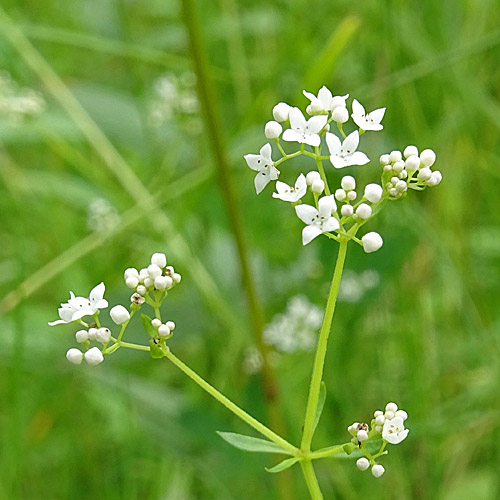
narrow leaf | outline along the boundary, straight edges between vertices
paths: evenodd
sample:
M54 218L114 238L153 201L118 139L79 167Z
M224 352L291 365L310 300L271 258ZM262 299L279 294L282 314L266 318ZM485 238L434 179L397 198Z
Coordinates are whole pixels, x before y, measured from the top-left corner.
M163 358L165 355L160 346L156 343L154 339L150 339L150 354L152 358L156 359Z
M295 457L293 457L284 460L275 466L271 468L265 468L267 472L272 473L277 473L289 468L290 467L294 465L299 459Z
M322 381L321 383L319 396L318 403L315 416L313 431L315 430L319 422L324 406L326 398L326 386L324 382Z
M278 445L270 441L262 439L235 433L217 431L217 434L230 444L235 447L242 450L252 452L274 453L285 454L291 454L284 450Z
M145 314L141 314L140 318L143 326L148 335L153 338L157 335L157 330L151 325L152 319L145 315Z

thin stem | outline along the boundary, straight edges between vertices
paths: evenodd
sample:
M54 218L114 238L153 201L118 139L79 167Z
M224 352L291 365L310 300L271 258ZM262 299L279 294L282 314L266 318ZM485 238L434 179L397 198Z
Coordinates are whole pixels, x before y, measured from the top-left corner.
M302 469L312 500L323 500L323 496L313 467L311 460L301 460L301 465Z
M323 322L321 329L315 357L307 405L301 448L304 453L309 453L311 449L311 443L314 431L314 423L318 402L329 336L343 269L344 265L348 241L344 238L340 243L339 250L335 267Z
M345 443L341 445L337 445L322 449L312 452L310 456L311 460L323 458L327 458L338 454L343 452L344 450L344 446L350 443Z
M284 151L282 152L283 156L283 157L275 162L274 161L274 166L278 166L282 163L292 158L305 154L306 153L302 151L298 151L294 153L288 154L284 153Z
M326 196L331 194L326 175L322 164L320 148L319 147L315 149L316 154L315 158L317 167L319 172L322 179L325 184L325 192Z
M163 350L165 357L182 371L203 389L237 416L270 440L294 456L300 452L297 448L275 433L270 429L250 415L234 403L221 393L185 364L178 358L167 348Z

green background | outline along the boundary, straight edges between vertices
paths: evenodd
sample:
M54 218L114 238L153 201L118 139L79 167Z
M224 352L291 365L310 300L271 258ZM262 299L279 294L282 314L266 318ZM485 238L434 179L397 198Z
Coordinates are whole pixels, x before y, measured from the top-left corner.
M154 81L166 72L182 77L192 66L181 2L166 0L2 1L11 21L0 15L0 65L20 86L40 90L48 103L43 114L16 124L0 115L0 498L9 500L122 499L202 500L259 499L301 500L307 497L299 467L291 468L281 481L263 470L277 463L275 456L240 453L221 440L215 430L253 433L202 392L165 360L151 360L145 353L121 351L96 368L70 365L63 355L75 345L72 326L47 327L70 290L81 296L102 280L110 303L127 303L129 295L121 276L128 266L144 267L153 251L164 251L184 279L167 301L167 316L178 324L171 347L179 357L257 417L268 421L259 375L244 370L245 352L253 342L234 240L222 196L208 129L201 117L174 116L160 127L153 127L147 117L155 98ZM441 185L390 204L369 227L383 234L383 249L369 256L352 244L346 266L353 271L377 270L381 282L356 303L339 302L325 373L328 399L314 443L318 448L347 440L346 427L356 420L369 420L372 411L394 399L409 413L409 437L383 460L387 473L378 481L349 461L324 460L314 463L326 499L500 499L499 294L500 269L499 152L500 126L500 7L492 0L398 1L221 1L196 2L222 133L239 206L255 279L267 321L285 309L288 299L300 293L323 307L337 246L323 237L303 248L300 241L301 223L286 204L272 199L270 186L257 198L243 154L256 152L266 142L262 128L279 100L305 108L304 88L315 93L324 83L336 94L349 93L371 109L387 105L383 132L365 135L362 149L372 158L409 144L435 149L444 179ZM313 356L310 351L281 355L275 366L287 439L299 441ZM70 90L124 160L113 173L103 157L109 146L82 133L86 118L71 116L61 105ZM121 215L121 224L111 232L91 232L87 225L89 205L97 198L106 198ZM33 68L28 65L29 49L16 50L5 34L19 27L49 65ZM349 169L362 183L376 181L380 171L376 160L366 167ZM287 163L285 181L314 167L306 158ZM340 174L327 166L331 185L339 184ZM199 265L216 286L207 292ZM153 205L137 183L137 178L154 197ZM130 338L143 340L138 322ZM63 80L62 88L50 68Z

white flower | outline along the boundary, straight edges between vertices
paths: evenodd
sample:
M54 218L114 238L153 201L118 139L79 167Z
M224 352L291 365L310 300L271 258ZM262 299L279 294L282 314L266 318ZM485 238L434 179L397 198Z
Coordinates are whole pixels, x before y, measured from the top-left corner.
M277 181L276 186L277 193L273 193L273 198L278 198L284 201L291 202L297 202L305 195L307 190L306 179L304 175L300 174L296 181L295 186L292 187L287 184L283 182Z
M331 133L326 133L326 140L330 153L330 160L335 168L341 168L353 165L363 165L371 161L364 153L356 151L359 144L359 132L356 130L347 136L341 144L339 137Z
M283 140L291 142L296 142L303 143L315 147L320 145L321 141L320 137L318 134L325 126L328 118L327 115L320 115L311 117L307 122L299 108L294 107L290 110L289 117L291 128L286 130L283 134Z
M356 465L358 468L358 469L363 471L368 469L369 465L370 465L368 460L366 457L362 457L357 460Z
M354 190L356 186L356 181L354 177L352 176L346 175L348 176L344 176L341 180L341 186L343 190L348 191Z
M311 102L308 108L308 114L314 113L327 112L331 110L331 102L333 97L331 91L324 85L319 91L317 97L313 94L304 90L303 93Z
M94 366L100 364L104 359L103 355L99 348L98 347L94 347L86 351L86 352L84 356L87 363L90 365Z
M369 201L372 203L378 203L382 197L383 191L382 187L378 184L372 183L373 184L368 184L365 188L364 193L364 197Z
M246 154L244 157L249 167L253 170L258 172L254 182L257 194L259 194L271 180L276 180L279 175L279 171L275 168L271 157L272 151L271 145L268 143L262 147L259 155L253 154Z
M371 470L373 476L377 478L382 476L384 474L385 470L385 468L380 464L374 464Z
M270 121L266 123L265 128L265 134L266 138L271 139L278 139L281 134L283 129L282 128L281 124L276 121Z
M130 314L129 312L124 306L120 305L116 305L110 310L110 314L111 318L115 323L119 325L124 323L128 321L130 318Z
M336 206L333 195L322 197L318 203L318 210L310 205L302 204L295 207L297 215L306 225L302 232L302 237L303 245L307 244L319 235L323 233L333 231L339 228L339 221L331 215L336 208Z
M286 103L282 102L279 102L273 109L273 115L274 119L278 122L283 122L289 119L289 112L291 108L291 106Z
M108 307L108 302L103 297L105 290L105 286L102 282L92 289L89 295L89 298L81 297L76 297L72 291L70 291L70 300L66 303L62 303L60 308L58 310L59 316L62 319L47 323L51 326L59 324L68 323L78 320L85 316L92 316L100 309Z
M376 251L382 247L383 243L382 237L378 233L374 232L366 233L361 239L362 239L363 248L366 253L371 253Z
M363 130L368 131L378 131L383 129L383 126L379 123L382 121L386 108L380 108L366 114L364 107L354 98L352 105L353 112L351 116L358 127Z
M394 418L385 420L382 432L382 438L392 444L397 444L403 441L407 437L409 430L405 428L403 418L400 416L395 416Z
M75 348L72 348L67 351L66 356L67 360L71 363L73 364L80 365L83 359L83 354L79 349Z

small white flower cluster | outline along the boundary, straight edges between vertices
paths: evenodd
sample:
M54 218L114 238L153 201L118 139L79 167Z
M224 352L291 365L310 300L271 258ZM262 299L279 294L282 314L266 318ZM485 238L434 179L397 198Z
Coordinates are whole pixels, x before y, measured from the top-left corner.
M293 205L297 215L306 226L301 233L304 246L321 234L325 234L330 238L339 240L340 236L352 239L361 245L367 253L376 252L383 244L382 237L374 231L356 239L357 230L374 216L378 207L384 200L401 198L408 188L420 190L427 186L436 186L442 179L439 171L431 172L430 167L435 161L435 153L427 148L419 155L416 146L409 146L404 150L405 162L401 152L395 151L380 158L383 168L381 184L371 183L364 187L362 198L358 200L355 178L350 175L342 177L340 188L331 194L327 177L322 165L323 160L329 160L335 169L367 164L370 160L366 154L358 150L360 136L367 131L379 131L383 129L381 122L385 113L385 108L380 108L368 113L355 98L352 102L352 113L347 108L348 94L336 97L324 85L316 95L304 91L304 95L311 101L306 110L310 117L306 118L300 109L281 102L273 108L273 120L265 125L265 137L275 142L282 156L278 161L273 161L271 143L264 144L259 154L248 154L244 156L249 167L257 173L254 182L257 194L261 193L271 181L276 181L276 191L272 196ZM280 172L277 167L288 160L303 155L316 159L317 169L305 175L301 173L291 185L279 180ZM279 139L300 144L300 149L294 153L286 154ZM349 115L357 128L346 136L342 126L349 121ZM305 204L301 201L308 193L312 194L314 205ZM330 123L335 123L342 137L330 132ZM324 137L329 155L322 156L322 141ZM283 124L289 124L289 128L283 130ZM342 203L339 208L336 202Z
M437 186L442 181L442 173L438 170L432 171L430 167L434 165L436 159L436 155L434 151L430 149L423 150L420 154L416 146L411 145L406 147L402 154L401 151L395 150L388 154L383 154L380 158L380 162L383 167L383 179L388 195L393 198L401 198L406 192L408 188L419 190L429 187Z
M338 299L340 301L354 303L359 301L362 299L366 292L374 288L378 285L380 278L377 271L368 269L358 273L350 269L345 269L343 274L339 290Z
M395 403L391 402L386 405L385 411L378 410L374 412L374 418L372 419L370 429L367 423L362 423L356 422L349 426L347 430L353 437L352 442L366 455L356 461L356 465L361 470L366 470L371 466L372 473L375 477L379 477L383 475L385 471L384 467L376 462L377 457L387 454L384 450L387 444L400 444L407 436L410 430L405 428L404 422L408 417L407 413L403 410L399 410ZM382 446L379 452L373 455L366 449L365 443L370 440L375 440L382 437Z
M154 318L151 322L152 327L157 330L159 337L166 338L170 338L174 329L176 325L173 321L168 321L164 323L158 318Z
M114 230L121 224L121 217L117 210L106 198L96 198L89 204L87 216L87 226L90 231L99 232L104 234Z
M124 275L125 284L130 288L134 290L141 296L145 296L148 292L159 291L166 291L171 289L177 284L181 283L181 275L175 272L173 266L167 266L167 260L165 254L161 253L154 253L151 258L151 262L149 266L138 270L135 268L129 268L125 270ZM134 302L138 298L134 298L135 293L131 299Z
M194 73L190 72L185 72L178 77L172 73L168 73L158 78L155 83L154 87L155 95L152 102L149 117L150 123L155 127L160 127L169 122L175 118L185 120L186 130L193 132L198 132L201 128L201 123L198 118L199 108L199 103L195 89L196 77Z
M314 348L317 336L317 332L321 325L323 317L323 311L317 306L309 302L306 297L298 295L294 297L288 302L286 310L283 314L276 315L264 330L264 340L268 345L272 346L279 351L289 353L300 351L308 351Z
M31 89L20 89L16 82L12 79L10 74L3 70L0 74L0 116L4 114L12 123L19 123L26 117L39 115L44 109L46 104L41 94Z

